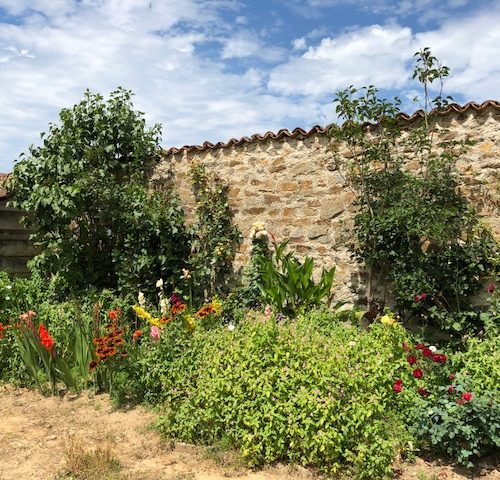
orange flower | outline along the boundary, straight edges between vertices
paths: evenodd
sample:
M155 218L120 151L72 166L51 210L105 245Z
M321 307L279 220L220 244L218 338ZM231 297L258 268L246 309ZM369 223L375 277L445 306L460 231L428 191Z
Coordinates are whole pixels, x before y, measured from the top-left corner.
M0 339L4 338L3 337L3 333L6 327L4 327L3 323L0 322Z
M202 319L211 314L215 312L215 311L214 307L210 304L201 308L195 315L197 318Z
M111 310L108 315L111 320L116 320L118 315L117 316L117 311L115 310Z
M143 333L143 331L141 330L137 330L133 333L132 337L135 342Z
M91 361L89 365L89 371L92 371L96 369L98 365L98 362L96 361Z
M160 320L160 321L162 324L166 324L172 321L173 320L173 316L171 314L171 316L167 318L168 317L163 316Z
M176 315L183 312L187 307L186 305L187 304L180 303L172 305L171 310L172 315Z
M55 343L54 339L51 337L48 331L44 325L40 323L39 326L39 332L40 342L45 348L48 351L52 354L54 354L53 347Z

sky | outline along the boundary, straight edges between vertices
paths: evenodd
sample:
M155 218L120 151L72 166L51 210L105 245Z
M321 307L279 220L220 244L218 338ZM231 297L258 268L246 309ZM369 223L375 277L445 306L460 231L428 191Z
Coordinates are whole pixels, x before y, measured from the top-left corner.
M420 107L413 101L419 87L412 79L413 53L426 46L452 71L444 86L444 93L459 103L500 98L500 0L80 0L0 0L0 172L10 172L20 153L28 151L30 144L39 144L41 132L47 131L50 123L57 123L59 111L80 101L86 89L106 95L119 86L134 91L134 107L144 112L149 126L160 122L163 127L162 146L169 147L222 141L256 133L328 124L336 121L334 99L336 92L351 85L358 87L374 84L386 97L401 96L405 112L411 113Z

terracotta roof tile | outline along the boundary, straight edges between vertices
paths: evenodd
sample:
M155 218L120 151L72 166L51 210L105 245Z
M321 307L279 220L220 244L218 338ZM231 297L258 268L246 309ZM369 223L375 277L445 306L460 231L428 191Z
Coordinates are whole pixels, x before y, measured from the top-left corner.
M263 134L255 134L250 137L245 136L238 139L232 138L226 142L218 142L214 144L205 141L202 145L187 145L180 147L174 147L164 150L163 154L166 156L184 152L188 153L198 151L212 150L272 139L278 140L284 138L306 138L312 135L327 133L333 125L328 125L324 127L316 125L307 131L301 128L296 128L291 131L283 128L276 133L269 131ZM446 109L432 112L436 113L440 116L445 116L452 113L480 112L491 107L500 110L500 101L489 100L480 104L473 102L469 102L462 106L455 103L448 105ZM422 118L424 114L423 110L419 110L411 114L402 113L398 116L406 123L411 123Z

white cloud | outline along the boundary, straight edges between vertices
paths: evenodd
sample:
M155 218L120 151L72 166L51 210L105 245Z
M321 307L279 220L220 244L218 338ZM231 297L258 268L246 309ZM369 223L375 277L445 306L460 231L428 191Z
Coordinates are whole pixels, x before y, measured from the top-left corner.
M299 38L297 38L292 41L292 45L294 50L302 50L306 48L307 46L306 39L303 37Z
M407 82L408 78L405 62L412 54L412 34L410 29L397 26L383 26L374 25L340 35L336 37L323 39L318 46L309 48L303 55L275 68L270 77L269 86L273 91L285 94L297 94L321 96L352 84L357 85L375 84L383 88L399 88Z

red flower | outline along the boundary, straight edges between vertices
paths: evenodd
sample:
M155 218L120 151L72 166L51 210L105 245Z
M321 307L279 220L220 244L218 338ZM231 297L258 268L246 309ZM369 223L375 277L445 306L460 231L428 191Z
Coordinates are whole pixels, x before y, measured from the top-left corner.
M491 294L493 294L496 289L496 285L492 283L490 283L487 288L487 292Z
M421 387L418 388L418 392L421 396L425 397L428 397L430 394L425 388Z
M415 348L418 350L423 350L425 347L426 346L422 343L418 343L420 344L417 344Z
M116 310L111 310L108 315L111 320L116 320L117 318L117 314Z
M0 339L4 338L3 337L3 333L5 329L4 325L2 325L4 324L0 322Z
M394 392L399 393L402 391L402 387L403 381L400 379L399 379L394 383L393 388Z
M419 294L415 295L414 300L414 301L418 303L419 302L420 302L422 298L421 295L417 295Z
M55 343L54 339L52 338L44 325L40 323L39 326L39 335L41 344L44 346L46 350L53 354L53 347Z
M464 392L462 396L462 400L467 401L467 402L472 400L473 396L474 395L470 392Z
M452 385L450 385L448 389L448 393L450 393L450 394L455 392L455 387Z
M442 354L433 354L432 357L433 361L437 363L446 363L447 358L446 355Z
M448 377L450 381L456 380L454 379L456 378L455 374L450 374L449 377Z
M425 347L422 351L422 355L425 357L430 357L432 356L432 352L429 348Z
M423 373L421 369L418 368L414 370L413 373L414 378L415 378L419 379L423 377Z
M132 336L134 341L136 341L143 333L143 331L141 330L136 330L133 334Z
M420 296L421 300L425 300L427 296L426 292L423 292Z
M407 357L407 360L410 365L414 365L417 361L416 357L412 355L411 355Z

